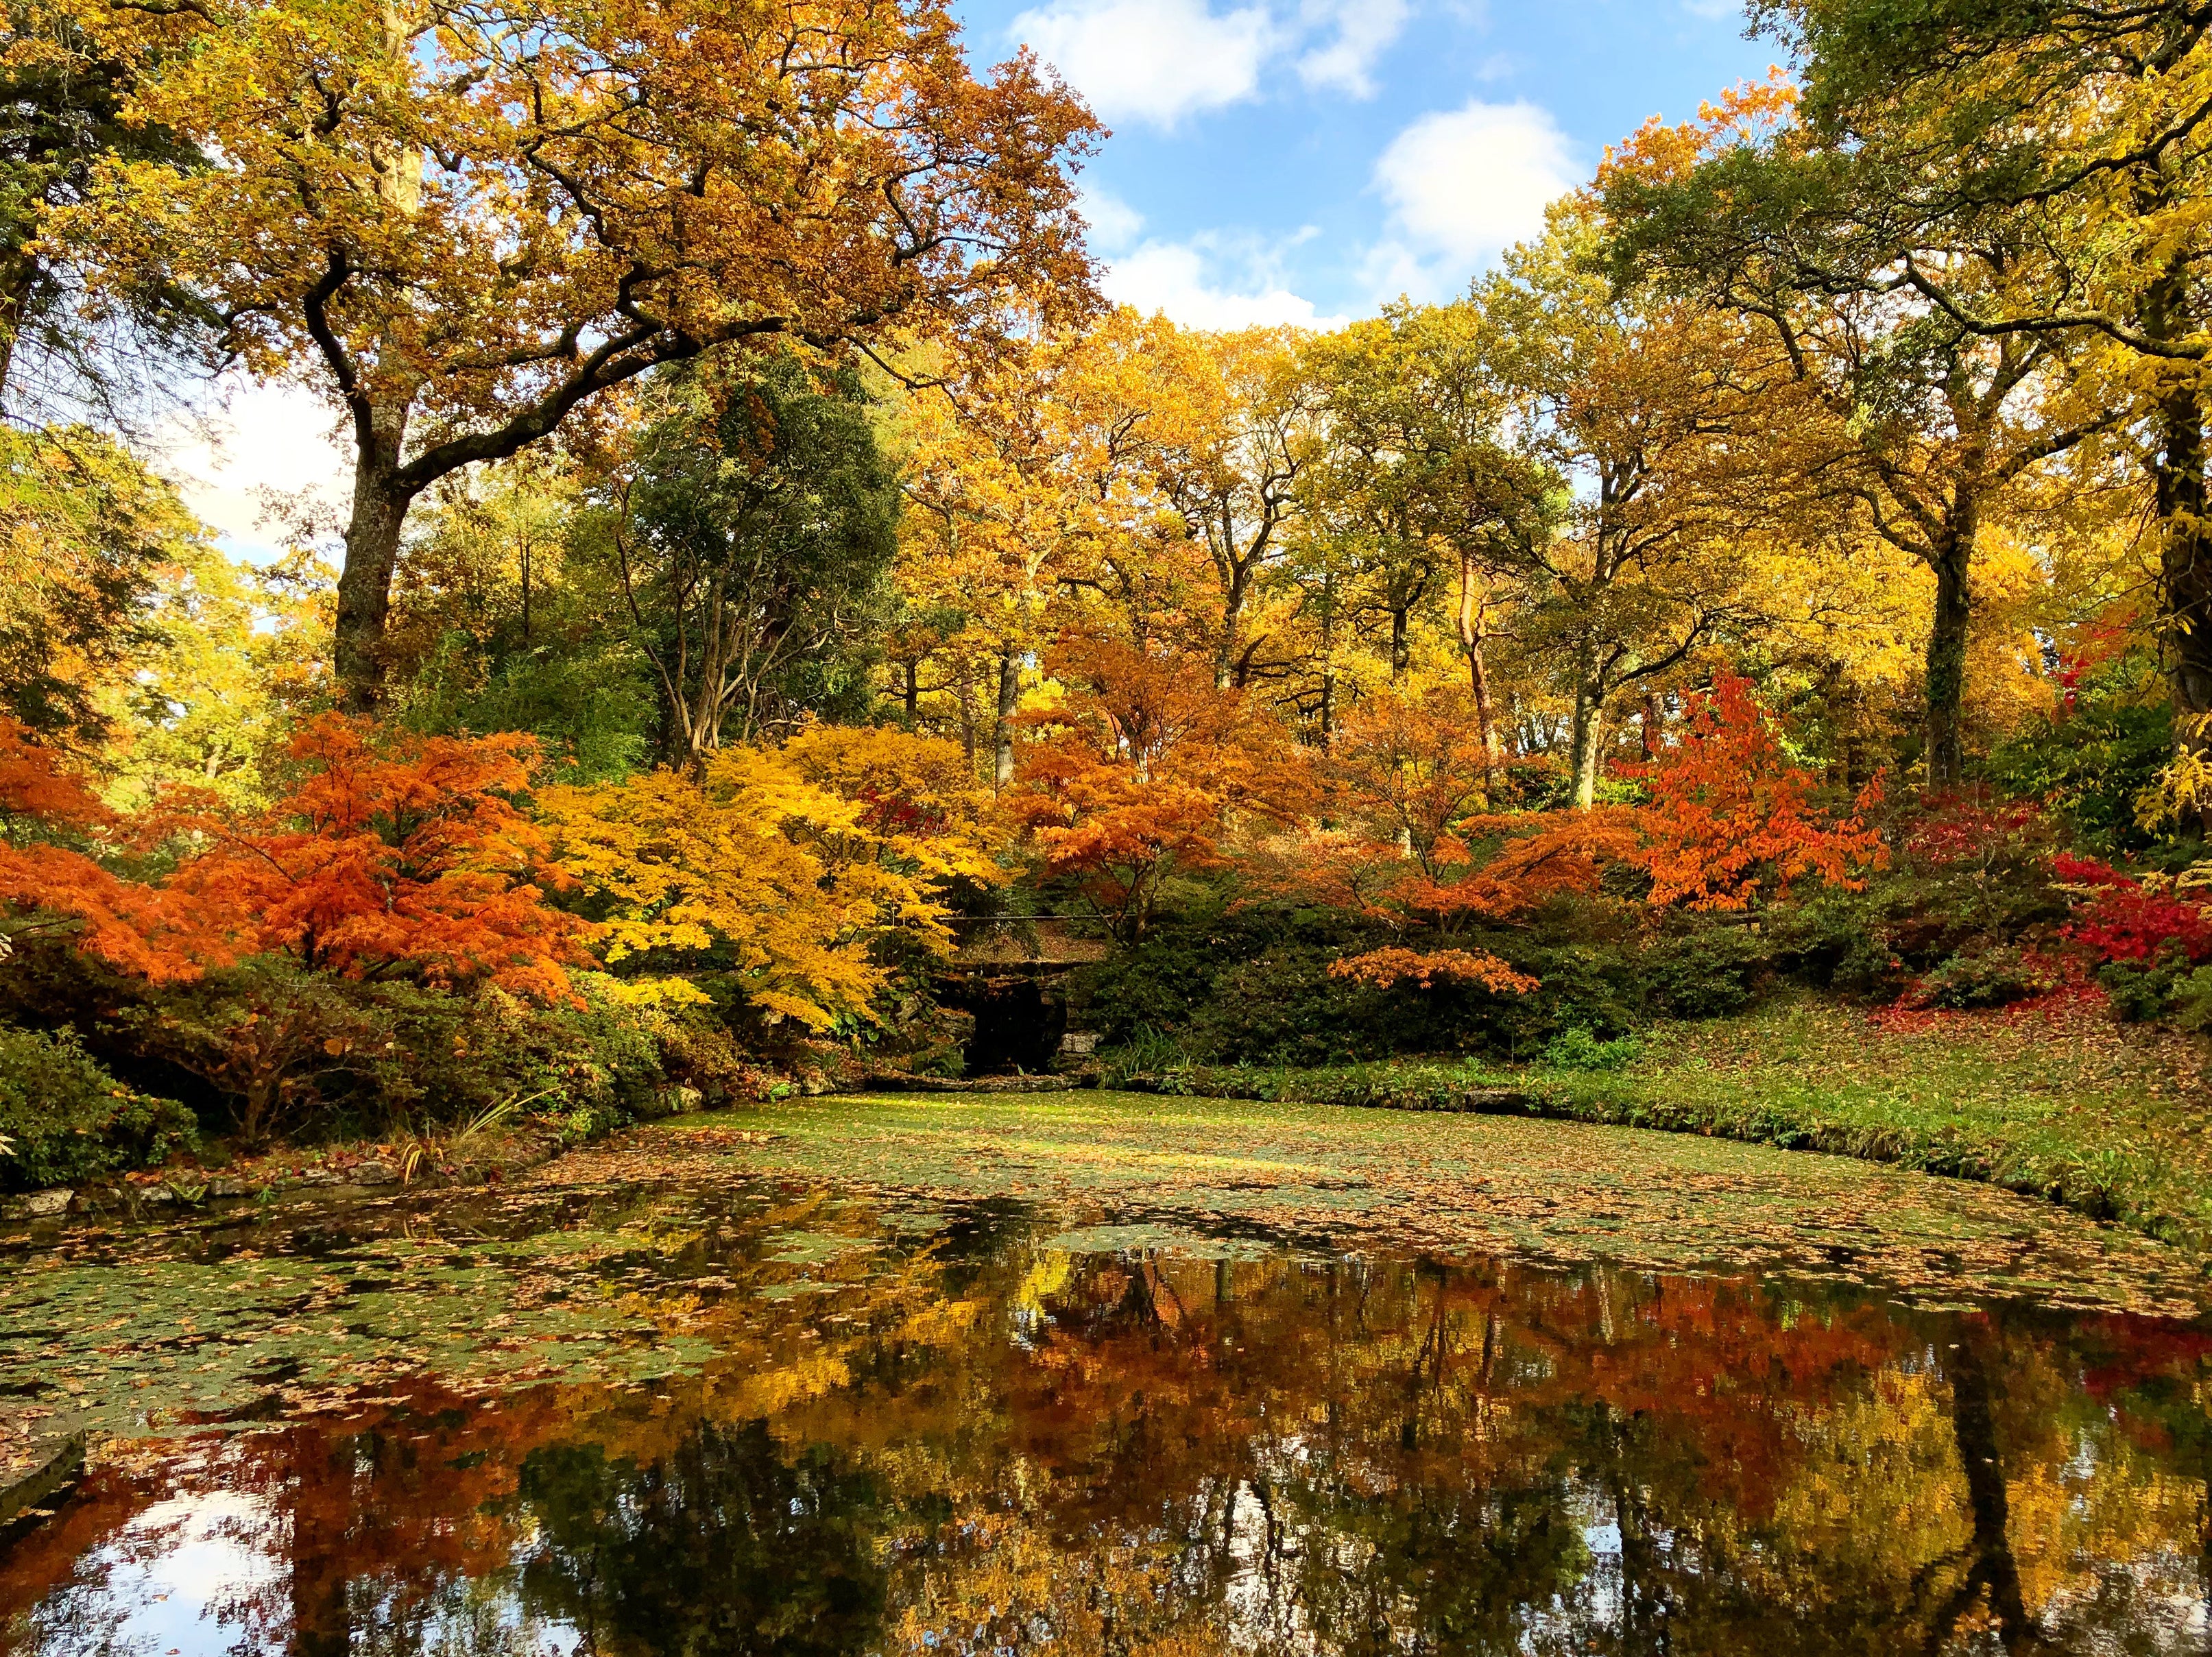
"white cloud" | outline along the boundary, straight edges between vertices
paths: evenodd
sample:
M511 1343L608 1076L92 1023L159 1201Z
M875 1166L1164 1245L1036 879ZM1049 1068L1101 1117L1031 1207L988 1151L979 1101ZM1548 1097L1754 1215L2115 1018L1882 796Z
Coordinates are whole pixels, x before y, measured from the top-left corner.
M1302 82L1365 99L1376 92L1372 71L1380 57L1400 37L1411 15L1413 0L1264 0L1218 12L1205 0L1050 0L1015 17L1010 33L1036 49L1107 120L1132 119L1171 129L1186 117L1255 97L1267 76L1279 68L1293 70Z
M1132 245L1144 224L1143 215L1118 197L1106 191L1086 188L1081 193L1079 209L1089 228L1088 244L1093 250L1109 254Z
M1411 11L1407 0L1308 0L1301 18L1310 27L1334 25L1334 38L1305 52L1297 64L1299 77L1309 86L1333 88L1360 99L1374 96L1376 88L1370 74L1375 64L1403 30Z
M1161 311L1183 326L1218 331L1284 324L1325 331L1343 325L1343 316L1320 316L1312 302L1294 292L1282 278L1280 255L1308 237L1304 232L1284 245L1210 233L1179 243L1148 241L1113 262L1101 280L1106 297L1148 314Z
M1097 112L1109 120L1126 117L1172 127L1182 116L1242 100L1256 92L1262 64L1276 48L1276 25L1266 8L1255 6L1217 15L1200 0L1055 0L1054 4L1022 13L1012 25L1015 35L1035 47Z
M1415 120L1393 140L1376 163L1373 183L1389 207L1391 234L1370 254L1370 276L1379 294L1431 297L1455 289L1509 245L1541 231L1546 206L1583 177L1566 139L1548 112L1526 101L1499 105L1473 101L1455 111L1431 112Z
M174 481L191 510L221 535L231 553L253 558L271 558L280 551L281 531L264 521L270 494L293 498L308 495L329 512L341 507L349 496L351 457L337 442L331 410L321 399L300 387L226 385L227 398L193 422L176 421L163 434L162 471Z

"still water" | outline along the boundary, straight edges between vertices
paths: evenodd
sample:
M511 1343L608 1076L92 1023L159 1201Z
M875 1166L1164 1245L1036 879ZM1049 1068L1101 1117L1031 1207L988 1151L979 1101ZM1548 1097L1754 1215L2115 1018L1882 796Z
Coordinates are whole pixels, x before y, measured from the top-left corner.
M78 1247L15 1276L0 1377L112 1434L76 1496L0 1557L0 1648L27 1654L1013 1653L2159 1653L2207 1650L2209 1335L2201 1325L2122 1313L2054 1314L2019 1302L1936 1305L1833 1281L1366 1253L1132 1221L1083 1227L1016 1201L904 1210L741 1183L611 1207L607 1199L384 1205L292 1226L217 1223ZM158 1338L125 1338L153 1304L171 1306Z

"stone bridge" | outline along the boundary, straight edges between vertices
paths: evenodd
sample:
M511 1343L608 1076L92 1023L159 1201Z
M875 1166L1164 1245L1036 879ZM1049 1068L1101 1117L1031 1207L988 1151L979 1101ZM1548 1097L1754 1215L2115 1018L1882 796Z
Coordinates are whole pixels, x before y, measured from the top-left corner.
M1086 917L1047 916L957 916L949 922L957 940L954 964L962 967L1024 967L1062 972L1076 965L1103 959L1110 952L1110 943L1100 924Z
M1102 926L1089 918L1065 916L954 917L956 953L937 977L939 999L973 1015L977 1023L967 1046L967 1074L972 1077L1019 1071L1038 1075L1048 1071L1064 1053L1089 1052L1083 1031L1070 1031L1064 980L1077 966L1106 958L1112 946Z

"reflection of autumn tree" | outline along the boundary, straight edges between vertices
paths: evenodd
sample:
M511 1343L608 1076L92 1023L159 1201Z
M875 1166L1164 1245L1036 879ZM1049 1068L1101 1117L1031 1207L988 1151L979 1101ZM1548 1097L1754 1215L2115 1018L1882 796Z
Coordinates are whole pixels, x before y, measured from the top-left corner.
M641 1388L545 1388L477 1410L425 1393L399 1410L240 1440L198 1481L253 1498L240 1537L285 1564L226 1620L304 1651L533 1650L571 1632L600 1654L770 1650L1033 1648L1047 1633L1062 1653L1818 1653L2176 1650L2203 1583L2204 1338L2164 1325L1912 1313L1853 1291L1626 1272L1265 1258L1209 1260L1040 1248L1029 1220L979 1215L933 1246L836 1255L811 1292L769 1300L745 1291L789 1271L756 1233L701 1234L682 1245L684 1270L729 1291L672 1292L658 1318L718 1349L702 1375ZM0 1568L0 1630L167 1490L111 1474L56 1535ZM72 1612L89 1630L99 1600L82 1586Z
M562 1444L533 1453L524 1465L520 1494L543 1529L543 1544L521 1573L525 1599L577 1627L600 1654L672 1651L705 1652L850 1653L870 1642L883 1618L885 1574L872 1545L884 1518L877 1481L824 1447L791 1454L758 1421L726 1427L706 1421L645 1466L611 1459L599 1446Z

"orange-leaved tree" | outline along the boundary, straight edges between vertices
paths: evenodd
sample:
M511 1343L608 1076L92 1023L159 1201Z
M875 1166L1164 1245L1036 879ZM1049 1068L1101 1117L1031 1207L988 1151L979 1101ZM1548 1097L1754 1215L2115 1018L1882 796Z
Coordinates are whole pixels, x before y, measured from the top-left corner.
M471 739L396 735L338 714L324 714L296 731L285 750L289 775L273 806L258 814L202 819L210 846L179 871L177 884L227 913L243 952L288 956L308 968L361 979L414 978L444 986L483 981L544 1001L574 999L566 968L590 964L589 924L547 903L545 888L559 882L546 835L524 808L540 760L535 738L517 732Z
M1879 775L1857 795L1848 814L1839 815L1818 802L1820 777L1791 758L1747 679L1722 674L1710 693L1689 698L1685 731L1650 763L1626 772L1644 780L1650 798L1634 815L1640 843L1634 858L1652 876L1651 905L1679 903L1700 910L1743 909L1764 896L1782 895L1793 881L1808 877L1856 889L1867 870L1887 865L1887 852L1868 816L1881 798Z
M546 790L540 802L564 867L606 910L605 951L611 964L640 961L669 969L635 982L635 992L678 1001L704 998L700 977L723 976L773 1023L789 1017L814 1030L872 1021L902 944L934 953L950 950L944 889L955 879L996 880L988 792L977 787L957 745L893 731L811 730L781 749L737 746L712 755L696 772L653 771L616 785Z
M1330 976L1354 980L1388 989L1407 982L1424 990L1444 982L1476 985L1498 994L1524 993L1539 986L1540 980L1487 952L1454 948L1423 952L1400 946L1388 946L1333 962L1328 968Z
M204 966L228 959L228 949L201 907L185 893L118 877L79 847L112 845L124 826L52 749L33 742L22 725L0 718L0 946L26 936L64 932L77 948L112 967L160 984L197 977Z
M1068 883L1116 936L1128 941L1144 935L1164 880L1175 871L1197 872L1224 866L1223 841L1239 819L1283 822L1295 816L1310 792L1307 770L1279 724L1254 707L1246 692L1216 688L1207 665L1097 635L1074 635L1061 640L1051 665L1068 692L1063 706L1033 717L1046 733L1024 754L1006 809L1040 856L1045 880Z
M1415 694L1377 694L1344 722L1322 763L1331 831L1310 831L1271 842L1255 873L1286 893L1347 909L1398 931L1424 927L1448 935L1473 920L1502 921L1519 917L1556 895L1594 890L1601 863L1628 849L1630 831L1616 813L1494 812L1487 804L1498 769L1468 690L1449 685Z

